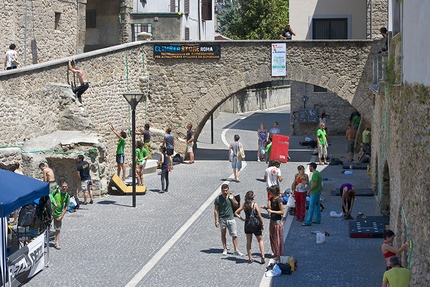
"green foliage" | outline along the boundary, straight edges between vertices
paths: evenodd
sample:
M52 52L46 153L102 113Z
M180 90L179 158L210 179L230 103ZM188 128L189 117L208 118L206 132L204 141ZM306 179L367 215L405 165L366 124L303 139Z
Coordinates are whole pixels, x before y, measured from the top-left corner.
M279 39L279 36L288 22L288 1L284 0L230 0L232 1L226 0L225 9L218 15L219 27L219 32L224 35L233 39L242 40Z

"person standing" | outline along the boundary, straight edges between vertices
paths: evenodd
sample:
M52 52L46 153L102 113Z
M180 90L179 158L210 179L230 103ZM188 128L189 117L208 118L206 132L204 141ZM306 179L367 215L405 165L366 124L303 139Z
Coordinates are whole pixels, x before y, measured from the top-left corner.
M9 47L9 49L6 53L4 64L4 69L7 70L15 69L17 68L17 64L16 63L18 55L16 51L15 52L16 46L15 44L11 44Z
M311 173L312 171L311 186L307 193L310 197L309 209L308 214L305 221L301 226L310 226L313 224L311 223L320 224L321 222L320 197L322 186L322 177L320 173L316 170L317 166L315 162L312 162L308 164ZM314 213L315 213L315 221L312 221Z
M77 176L80 181L81 190L82 190L84 196L84 200L83 205L87 205L87 201L88 193L90 198L89 204L93 204L93 196L91 188L92 183L90 173L90 164L86 161L84 161L84 156L82 155L78 155L77 159L78 163L77 170Z
M41 163L40 162L39 167L43 173L43 181L45 182L49 182L50 192L51 193L57 188L57 184L55 178L55 176L53 170L45 165L45 163Z
M229 158L230 163L231 161L234 177L234 181L236 182L240 182L239 178L241 167L242 169L242 160L238 159L237 154L238 156L239 150L239 149L242 145L239 141L240 138L238 134L234 135L234 142L230 145L228 154Z
M226 239L226 233L227 228L231 237L234 249L234 255L239 256L244 256L238 249L238 245L237 230L236 222L234 218L233 207L238 207L239 205L235 198L234 199L233 193L229 193L229 188L228 184L223 184L221 187L221 194L215 199L214 204L214 211L215 227L221 229L221 237L223 248L223 254L225 257L228 253Z
M252 247L252 235L254 234L258 242L261 255L261 259L260 263L264 265L265 261L264 242L262 236L262 230L264 229L264 225L263 221L258 205L253 202L255 197L253 191L248 191L245 196L245 203L235 211L234 215L241 220L245 222L244 229L246 236L246 245L248 257L248 263L253 263L251 245ZM258 227L248 227L247 223L249 220L252 212L254 212L259 219L261 225ZM245 213L246 217L245 219L240 216L240 212L243 210Z
M359 112L355 112L357 113L353 116L352 121L352 123L351 123L354 130L357 131L361 121L361 116Z
M67 191L68 187L68 182L64 181L61 186L61 191L58 191L58 189L52 193L50 193L49 197L51 201L52 211L53 222L55 233L55 247L57 250L61 249L59 242L60 236L60 232L62 225L62 221L64 217L70 203L70 196Z
M320 127L317 131L316 133L317 139L318 150L319 164L322 165L322 159L324 162L324 164L328 164L327 159L327 147L326 130L324 129L325 125L324 123L320 123Z
M299 165L298 168L298 172L295 176L295 178L292 184L291 189L294 193L295 202L296 210L296 220L300 222L303 222L305 218L306 191L306 186L307 186L309 182L309 178L307 174L305 173L305 169L303 165Z
M395 256L399 254L405 250L409 245L408 243L404 243L399 249L394 248L392 245L395 235L393 231L391 230L384 230L383 235L384 241L381 247L383 257L386 259L386 270L390 270L392 267L390 260L389 261L390 257Z
M141 141L137 141L136 146L136 173L138 185L141 186L143 185L143 169L145 168L148 156L148 154L147 150L143 148L143 144Z
M362 134L362 153L358 159L358 163L360 163L364 156L370 154L371 152L370 141L371 143L371 131L369 126L367 124Z
M272 128L269 130L268 137L270 137L274 134L280 134L280 129L278 127L278 122L275 121Z
M389 259L392 269L389 270L384 272L382 283L382 287L388 287L387 283L391 287L408 287L410 284L411 278L411 274L410 270L407 269L400 266L399 258L397 256L393 256L389 258Z
M166 154L166 147L164 146L160 146L159 150L160 152L160 159L158 162L159 165L161 165L161 180L162 190L159 192L161 193L168 192L169 182L169 161Z
M274 185L270 189L272 195L267 207L261 207L266 210L270 215L270 224L269 231L271 247L273 254L273 260L279 260L280 256L284 256L284 247L283 236L284 232L283 223L282 219L284 214L284 207L280 195L280 191L279 186Z
M296 35L293 31L290 25L291 24L286 24L285 29L281 32L280 37L281 39L286 40L292 40L292 36L296 36Z
M150 146L151 146L151 138L150 125L146 123L143 130L141 128L141 135L143 135L143 147L147 150L148 154L148 159L152 159L152 154Z
M257 152L258 162L265 159L260 159L260 154L264 155L265 151L265 148L267 140L267 131L263 122L262 124L261 122L260 127L257 131L258 141L258 150ZM264 152L262 153L262 150L264 150Z
M279 186L281 181L283 180L281 173L280 167L281 163L278 159L275 160L271 162L271 166L266 169L265 172L264 179L266 182L266 189L268 193L268 200L270 200L271 196L271 187L274 186Z
M349 156L349 162L353 162L354 160L354 148L356 132L352 127L351 124L348 124L346 132L347 151L347 152Z
M193 142L194 140L194 132L192 129L192 124L188 122L187 127L186 141L187 145L187 152L189 155L189 159L188 164L193 164L194 162Z
M80 86L77 87L72 89L74 94L76 94L77 97L80 103L82 103L82 95L89 87L89 82L86 74L85 71L78 67L74 59L68 61L68 70L72 71L73 73L78 75Z
M163 146L167 147L166 148L166 154L168 158L170 166L170 169L173 169L173 165L172 156L174 152L174 137L175 136L171 135L171 128L167 128L166 130L166 134L164 137L163 142Z
M122 131L119 133L115 130L113 125L111 123L110 125L111 129L118 138L116 153L117 170L117 174L120 178L121 172L122 169L122 180L125 180L126 176L126 169L124 161L125 156L124 155L124 150L126 142L126 139L125 141L127 135L125 131Z
M344 215L344 219L353 219L352 215L351 217L352 212L352 208L354 204L356 193L355 189L353 185L349 183L345 183L340 187L340 191L342 203L342 211Z

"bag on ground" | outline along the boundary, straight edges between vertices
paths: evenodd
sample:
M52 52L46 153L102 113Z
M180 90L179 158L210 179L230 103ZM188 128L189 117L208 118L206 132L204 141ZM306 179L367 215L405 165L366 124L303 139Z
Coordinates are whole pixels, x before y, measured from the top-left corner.
M293 196L291 194L291 197L290 195L286 206L289 207L295 207L295 201Z

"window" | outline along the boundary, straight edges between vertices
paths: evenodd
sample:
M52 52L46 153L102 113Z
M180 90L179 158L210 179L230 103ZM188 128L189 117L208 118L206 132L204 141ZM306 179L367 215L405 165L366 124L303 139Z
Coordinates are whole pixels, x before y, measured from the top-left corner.
M175 0L170 0L170 12L172 12L172 13L176 12L176 5Z
M314 92L317 93L326 93L327 91L327 89L325 88L319 87L321 86L314 85Z
M59 28L59 24L61 16L61 13L59 12L55 12L55 30L58 30Z
M189 14L190 10L190 6L189 4L190 0L184 0L184 14L187 15Z
M86 28L96 28L96 11L95 9L93 10L87 10L86 13Z
M347 39L348 34L347 23L348 23L346 18L341 18L337 19L312 19L313 26L312 27L313 30L312 35L312 39Z
M185 40L190 40L190 28L189 27L185 27Z
M201 9L202 9L201 13L202 17L202 20L207 21L213 20L212 19L212 0L202 0L202 5Z
M141 32L145 32L152 33L152 28L151 24L145 23L141 23L143 24L132 24L132 41L137 41L137 34Z

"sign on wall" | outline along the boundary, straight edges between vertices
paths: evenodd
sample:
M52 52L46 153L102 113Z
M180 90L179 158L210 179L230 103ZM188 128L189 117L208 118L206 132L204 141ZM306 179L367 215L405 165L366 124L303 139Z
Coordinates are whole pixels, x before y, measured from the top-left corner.
M203 44L199 45L154 45L153 51L155 59L220 59L221 55L220 45L206 45Z
M287 74L286 59L286 43L272 43L272 76L286 76Z

